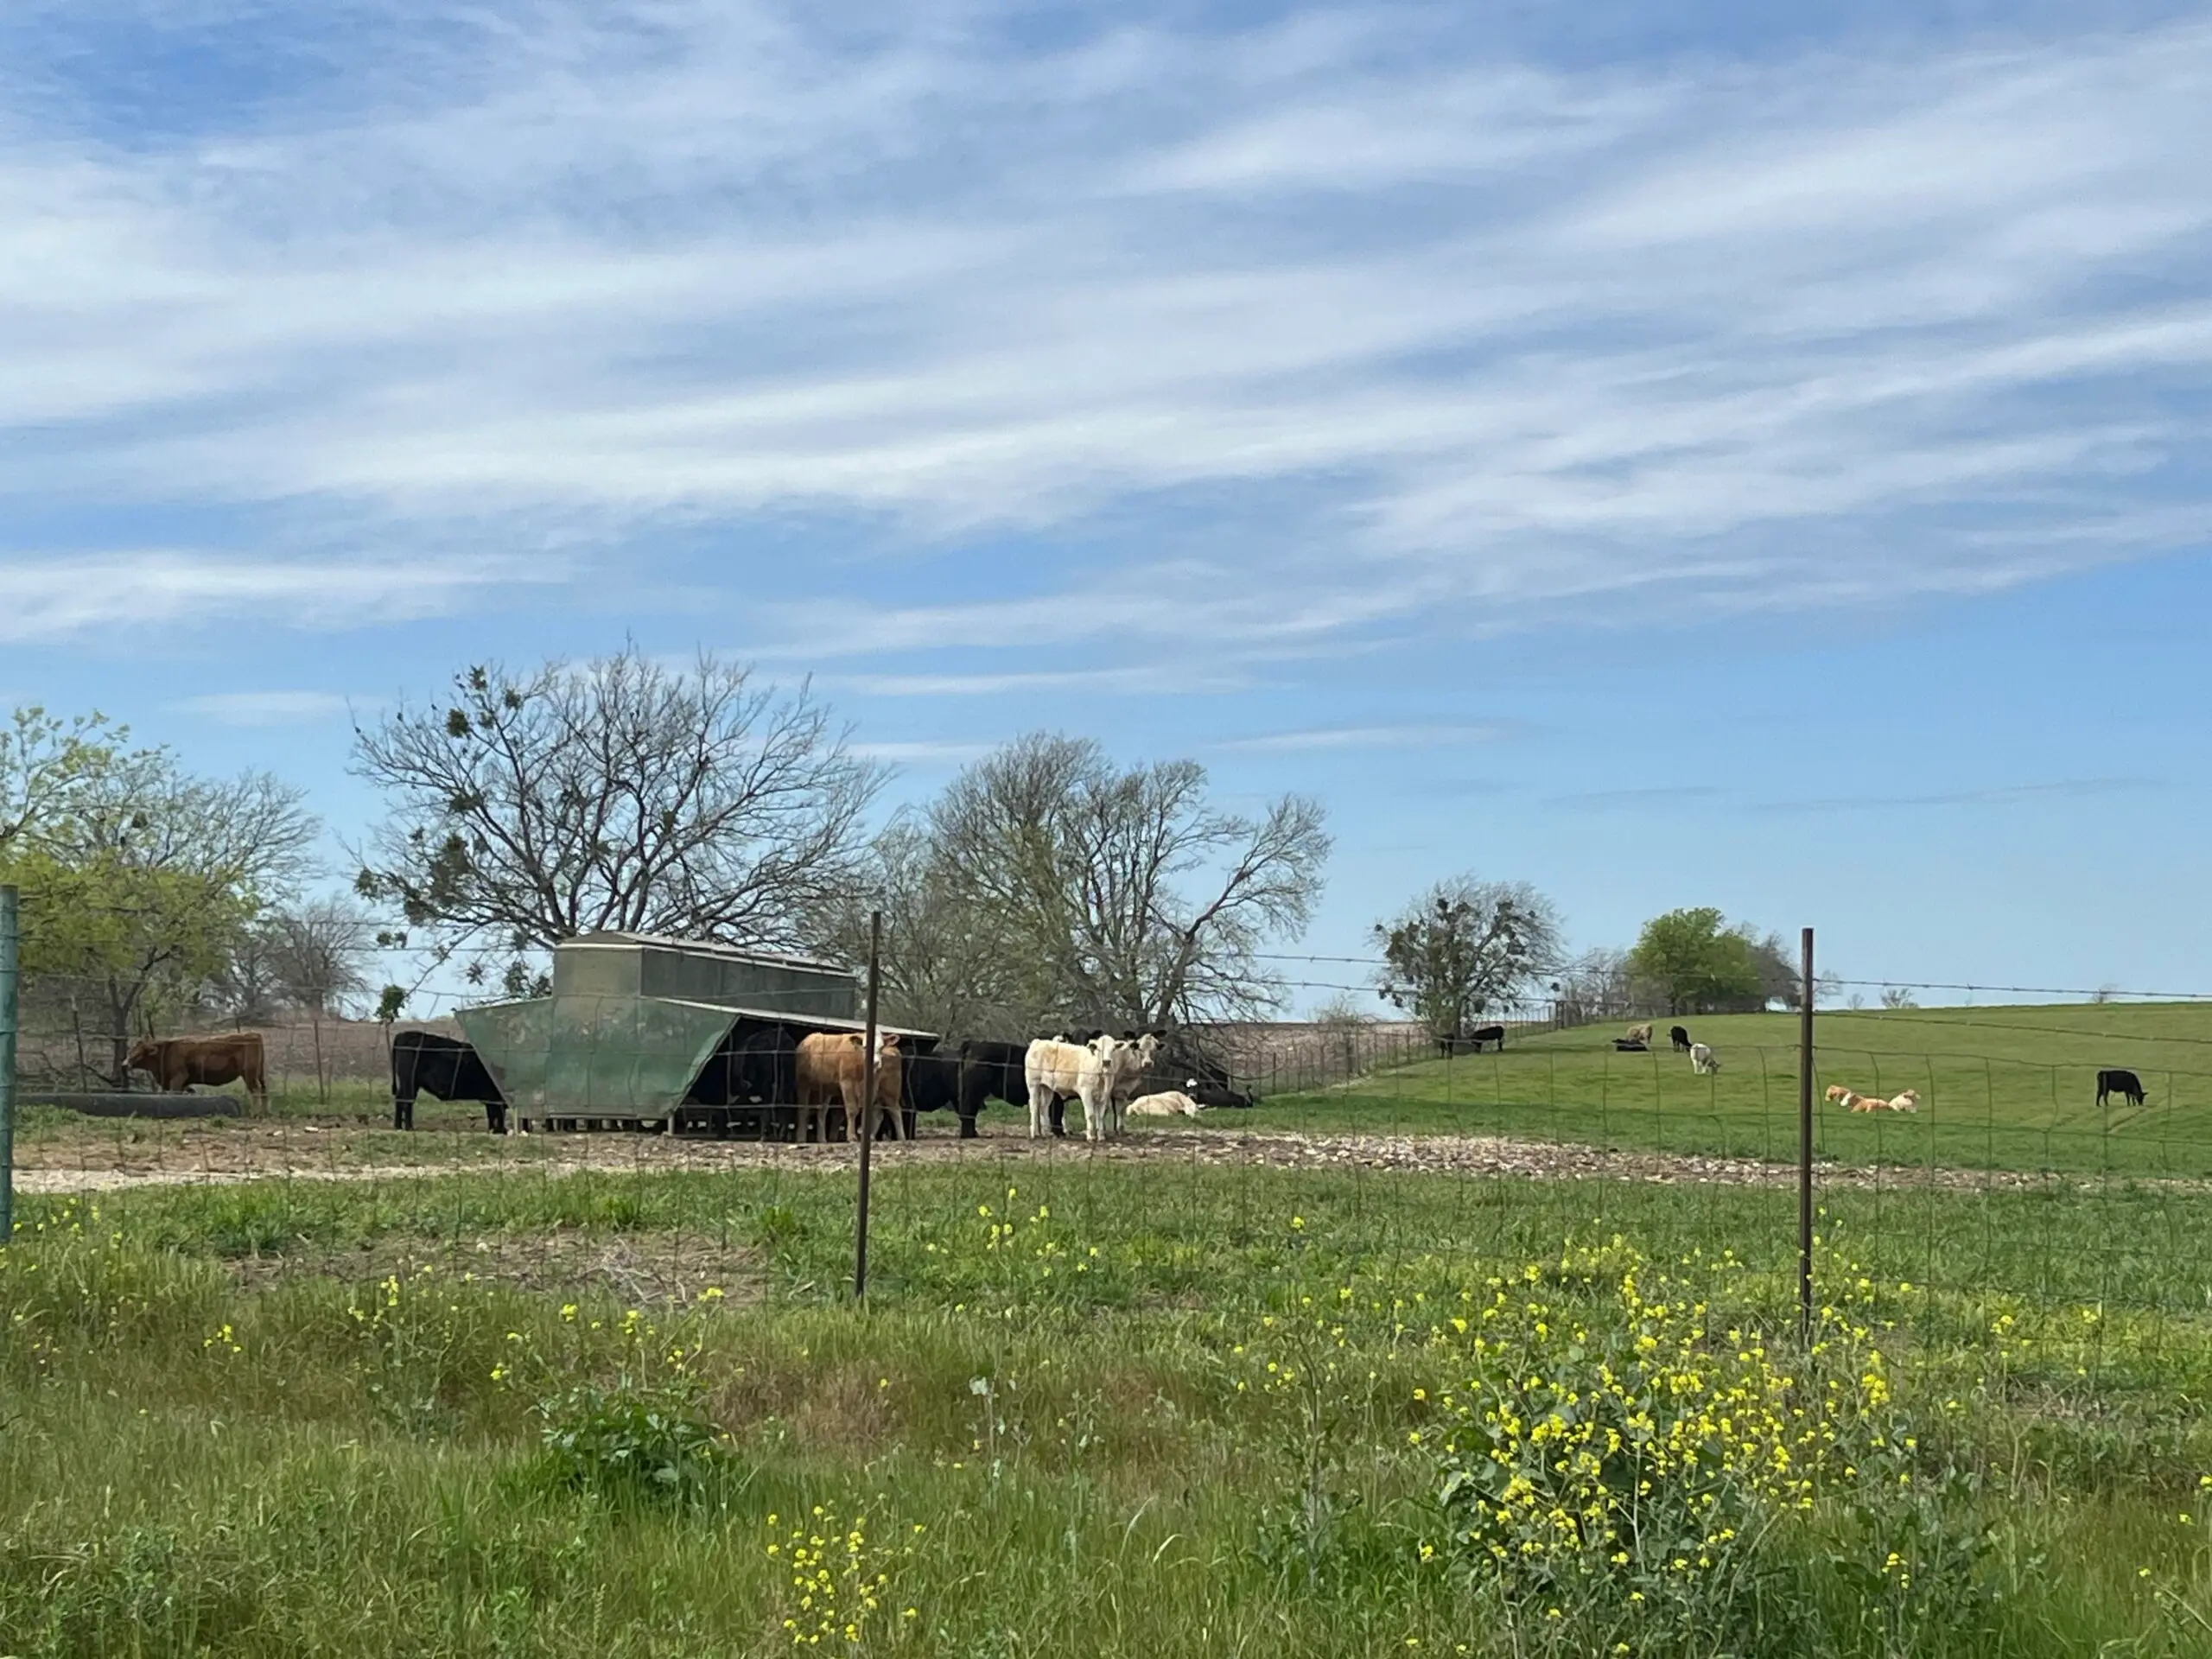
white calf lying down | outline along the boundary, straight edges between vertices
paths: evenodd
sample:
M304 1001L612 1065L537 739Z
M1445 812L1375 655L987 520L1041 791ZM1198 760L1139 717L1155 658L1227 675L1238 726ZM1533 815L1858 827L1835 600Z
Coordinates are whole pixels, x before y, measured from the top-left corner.
M1689 1052L1694 1071L1704 1074L1716 1073L1720 1068L1719 1062L1710 1046L1701 1042L1691 1044Z
M1204 1109L1187 1094L1179 1090L1170 1090L1145 1095L1129 1103L1124 1110L1128 1116L1168 1116L1179 1115L1196 1118Z

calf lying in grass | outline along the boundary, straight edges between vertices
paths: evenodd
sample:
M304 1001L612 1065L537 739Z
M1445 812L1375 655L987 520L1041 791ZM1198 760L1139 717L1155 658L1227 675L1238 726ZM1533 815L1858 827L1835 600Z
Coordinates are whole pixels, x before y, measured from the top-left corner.
M1890 1098L1865 1095L1839 1086L1829 1090L1829 1099L1840 1101L1853 1113L1870 1113L1887 1111L1906 1113L1916 1112L1918 1104L1917 1090L1908 1089Z

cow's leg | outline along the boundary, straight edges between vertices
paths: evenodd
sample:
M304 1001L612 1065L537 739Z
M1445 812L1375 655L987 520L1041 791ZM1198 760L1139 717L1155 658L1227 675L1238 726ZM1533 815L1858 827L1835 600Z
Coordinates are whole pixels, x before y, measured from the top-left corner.
M414 1096L394 1096L393 1127L396 1130L412 1130Z
M1050 1111L1050 1134L1056 1138L1065 1137L1065 1098L1055 1093L1051 1098Z
M959 1115L959 1138L963 1139L979 1138L976 1116L971 1110Z
M504 1101L486 1102L488 1132L496 1135L504 1135L507 1133L506 1109Z

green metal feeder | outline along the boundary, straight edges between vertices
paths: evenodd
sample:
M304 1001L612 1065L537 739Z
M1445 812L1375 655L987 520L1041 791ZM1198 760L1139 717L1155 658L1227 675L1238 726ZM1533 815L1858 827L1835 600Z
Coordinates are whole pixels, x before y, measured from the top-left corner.
M754 1033L779 1024L803 1033L861 1030L859 977L844 966L823 961L639 934L594 931L555 946L550 996L463 1007L455 1013L464 1033L499 1084L511 1109L545 1127L690 1130L727 1134L744 1118L765 1133L797 1122L795 1102L695 1102L691 1097L711 1059ZM935 1033L880 1026L899 1034L908 1053L926 1053L938 1040Z

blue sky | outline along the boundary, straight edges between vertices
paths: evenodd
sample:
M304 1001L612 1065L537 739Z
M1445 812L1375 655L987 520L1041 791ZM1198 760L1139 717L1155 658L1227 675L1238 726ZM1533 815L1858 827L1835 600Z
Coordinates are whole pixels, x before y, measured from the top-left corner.
M0 698L108 710L210 770L257 763L300 781L340 833L374 810L345 773L346 720L481 658L711 647L816 683L918 798L992 742L1040 725L1097 735L1126 759L1195 754L1236 800L1302 789L1330 803L1339 849L1313 951L1357 952L1368 922L1433 878L1462 869L1533 880L1560 899L1577 944L1623 943L1656 909L1705 902L1766 927L1821 926L1826 963L1860 977L2212 990L2203 837L2212 397L2212 12L2201 6L1703 7L1063 7L324 3L17 0L0 14Z

